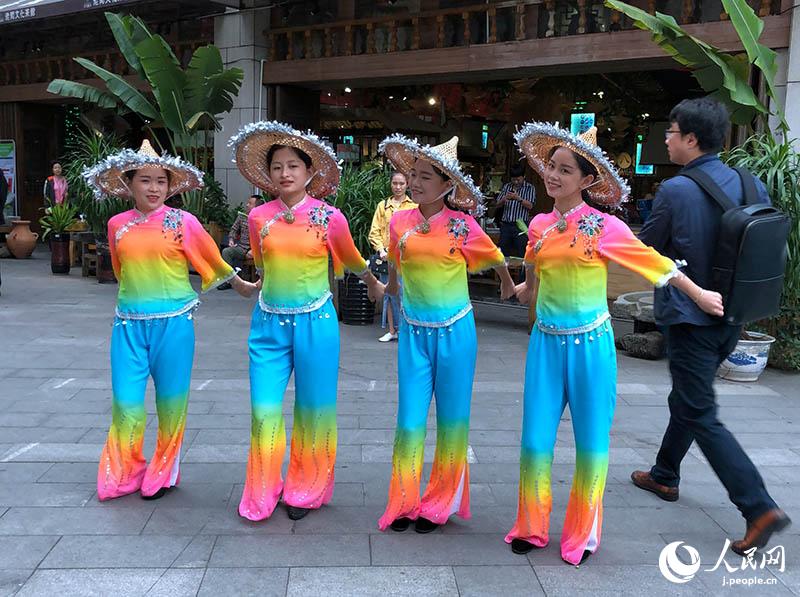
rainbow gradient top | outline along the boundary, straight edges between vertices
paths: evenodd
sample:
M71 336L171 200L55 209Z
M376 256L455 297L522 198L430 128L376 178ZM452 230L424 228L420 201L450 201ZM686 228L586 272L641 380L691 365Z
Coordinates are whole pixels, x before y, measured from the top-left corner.
M335 277L342 278L346 269L360 276L367 270L367 264L355 246L347 221L340 211L329 204L308 195L290 210L282 200L276 199L254 209L249 214L248 220L254 263L261 273L263 282L259 300L262 310L273 313L301 313L313 311L322 306L331 295L328 274L329 255L332 259Z
M657 286L664 286L677 272L677 265L637 239L625 223L616 217L600 212L584 203L565 214L566 226L559 227L560 213L555 209L550 213L536 215L529 227L529 240L525 258L526 265L534 267L540 283L536 304L537 324L542 331L559 334L580 333L594 329L609 317L607 305L607 269L609 260L641 275Z
M108 221L108 236L113 268L119 283L117 316L124 319L151 319L169 317L187 312L198 303L198 298L189 281L188 263L201 275L203 293L236 276L235 272L222 258L218 247L194 215L184 211L163 206L147 215L135 209L118 214Z
M409 324L426 327L444 327L452 324L472 309L468 294L467 273L476 273L505 263L504 256L472 216L445 207L427 221L418 209L396 212L390 222L390 240L388 260L402 278L402 314Z

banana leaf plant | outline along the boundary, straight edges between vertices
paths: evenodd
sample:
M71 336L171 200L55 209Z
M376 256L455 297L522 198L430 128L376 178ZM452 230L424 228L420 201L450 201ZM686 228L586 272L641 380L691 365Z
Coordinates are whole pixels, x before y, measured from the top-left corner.
M373 253L368 238L371 224L375 209L379 202L391 196L391 190L390 177L381 166L365 166L361 168L348 165L344 167L336 195L327 199L335 206L340 209L348 221L352 237L358 250L365 258Z
M635 26L652 34L652 41L681 65L687 68L705 91L728 106L733 123L752 127L757 118L766 125L771 115L777 118L779 129L785 133L789 130L784 115L776 96L774 83L777 70L776 52L758 42L764 27L764 22L755 13L745 0L722 0L722 4L744 48L744 53L736 54L727 53L687 33L672 16L657 12L653 14L619 0L605 0L606 6L622 13L632 20ZM772 108L761 101L751 85L751 67L760 70Z
M765 25L745 0L722 0L722 4L741 42L744 52L737 55L726 53L690 35L679 26L672 17L657 12L653 15L619 0L605 0L605 5L625 14L641 29L650 31L654 42L680 64L688 68L704 90L729 106L734 123L751 127L758 121L763 125L763 133L753 134L740 145L722 153L721 158L730 165L744 167L763 181L774 204L791 217L793 224L788 241L788 257L780 311L777 316L758 323L755 327L774 336L777 340L768 358L771 365L792 370L800 370L800 158L788 136L789 128L775 92L776 56L774 51L758 42ZM754 92L750 82L751 69L759 70L770 105L765 105ZM769 127L769 116L776 118L776 132Z
M208 153L205 149L205 130L221 129L220 116L232 109L243 80L243 71L238 68L225 68L218 48L212 45L202 46L195 50L187 67L183 67L166 41L159 35L152 33L140 18L130 16L107 12L105 16L121 54L139 80L135 85L121 75L108 70L85 58L74 58L76 62L103 81L105 90L82 83L55 78L48 87L49 92L65 97L76 98L103 108L116 108L119 113L135 112L146 124L145 128L162 151L167 150L186 159L204 171L208 170ZM161 139L154 132L154 128L163 128L166 139L166 148L161 143Z

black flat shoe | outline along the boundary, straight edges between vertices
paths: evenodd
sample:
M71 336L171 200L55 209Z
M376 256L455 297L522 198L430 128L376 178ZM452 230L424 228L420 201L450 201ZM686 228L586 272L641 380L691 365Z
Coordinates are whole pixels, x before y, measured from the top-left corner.
M153 494L149 496L141 495L141 498L148 501L157 500L163 497L167 492L171 488L163 487Z
M409 527L412 521L410 518L405 517L401 517L394 520L390 525L390 529L396 532L402 532L406 531Z
M419 517L415 522L415 532L422 534L426 534L431 532L437 529L440 525L433 522L425 518Z
M523 555L528 553L537 547L533 544L520 538L514 538L511 543L511 549L513 553Z
M287 505L287 511L288 517L292 520L299 520L305 517L311 510L307 508L296 507Z
M594 553L588 550L585 550L582 556L581 560L579 564L580 565L587 561L593 554Z

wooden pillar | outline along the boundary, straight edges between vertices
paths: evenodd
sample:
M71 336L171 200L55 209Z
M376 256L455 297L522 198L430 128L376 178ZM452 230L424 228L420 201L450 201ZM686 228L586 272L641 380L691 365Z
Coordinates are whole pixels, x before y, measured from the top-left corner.
M355 18L355 0L338 0L337 11L338 16L338 20L351 20Z
M525 4L522 2L518 2L515 9L515 40L520 41L526 39L526 26L525 19L526 21Z

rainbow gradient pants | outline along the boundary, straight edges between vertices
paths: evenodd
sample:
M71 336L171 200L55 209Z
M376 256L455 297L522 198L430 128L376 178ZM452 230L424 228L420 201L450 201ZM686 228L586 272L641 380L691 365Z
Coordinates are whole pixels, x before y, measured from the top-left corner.
M453 513L465 519L470 518L469 493L469 473L467 457L470 406L477 353L477 343L474 315L470 312L448 327L430 328L409 325L404 319L400 323L398 349L399 402L392 465L392 473L386 510L379 520L379 528L384 531L396 518L407 517L413 519L421 517L443 525ZM432 394L436 399L437 441L430 479L421 500L420 490L427 420Z
M107 500L139 491L146 496L152 495L163 487L178 485L180 453L185 427L195 340L192 312L172 317L146 320L129 320L115 319L111 342L112 391L113 395L112 421L107 440L102 452L98 472L98 499ZM145 397L147 381L151 375L154 381L158 421L157 442L154 454L148 466L142 452L146 420Z
M333 492L337 441L336 408L339 357L339 337L338 320L332 303L329 299L324 305L315 311L297 314L282 314L266 313L256 303L252 318L249 340L252 422L250 447L245 487L239 506L239 515L254 521L263 520L272 514L282 494L285 504L297 507L316 509L329 502ZM286 435L282 409L284 394L293 369L295 374L295 398L290 457L285 483L282 477L282 465L285 451Z
M613 334L609 323L605 322L598 328L582 334L564 335L547 334L534 327L529 344L526 365L518 511L516 523L505 539L509 543L516 537L540 547L547 546L549 539L549 522L552 506L551 483L551 469L558 425L565 407L569 403L576 448L576 465L561 540L561 555L566 562L578 565L585 550L595 552L600 542L602 522L602 498L607 477L609 438L616 398L616 358Z

